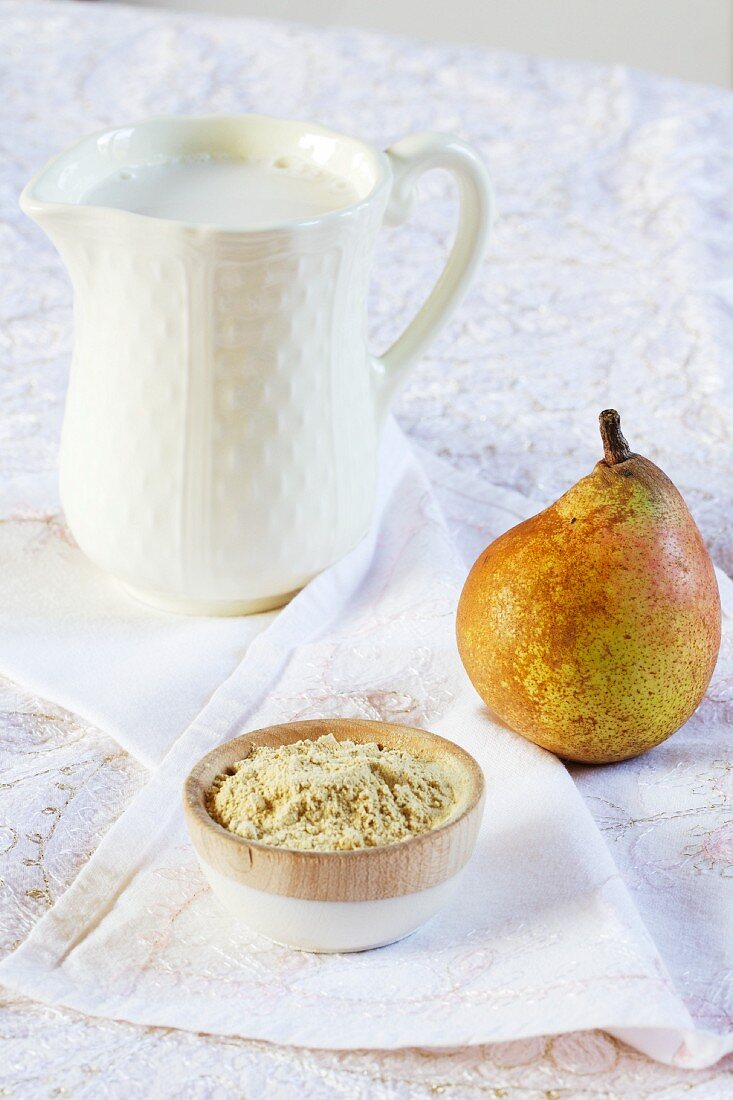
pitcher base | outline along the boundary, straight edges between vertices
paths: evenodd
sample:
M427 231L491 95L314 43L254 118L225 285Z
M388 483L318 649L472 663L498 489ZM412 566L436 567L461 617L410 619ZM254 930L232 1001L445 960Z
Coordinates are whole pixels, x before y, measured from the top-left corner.
M123 584L125 591L138 601L153 608L177 614L199 616L236 616L256 614L280 608L290 601L297 593L299 589L284 594L252 600L195 600L163 594L156 592L137 588Z

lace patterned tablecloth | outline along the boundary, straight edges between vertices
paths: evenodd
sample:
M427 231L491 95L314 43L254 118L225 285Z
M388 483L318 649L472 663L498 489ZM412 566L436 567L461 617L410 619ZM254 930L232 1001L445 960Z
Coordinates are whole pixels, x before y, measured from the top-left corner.
M610 403L621 409L631 444L657 461L684 491L718 565L733 573L733 493L728 355L732 355L733 98L726 92L677 84L618 69L578 66L455 47L416 45L370 34L67 3L6 2L2 6L0 201L0 522L54 528L58 515L55 463L71 337L70 288L56 254L15 205L22 185L56 150L88 130L158 113L258 111L309 117L383 145L417 128L451 130L480 146L491 168L501 216L490 260L454 324L416 371L396 410L403 425L428 456L529 498L550 501L590 468L598 455L596 412ZM711 1070L689 1072L657 1065L597 1032L445 1052L325 1053L91 1019L7 995L0 1006L0 1092L22 1096L272 1096L293 1094L318 1097L518 1096L522 1098L676 1096L725 1097L733 1088L731 1058ZM60 896L149 773L102 732L5 682L0 685L0 853L0 949L11 951ZM578 768L574 775L653 934L656 913L674 909L682 881L689 898L713 876L733 875L732 768L729 755L700 737L692 733L614 777ZM375 348L385 345L425 294L453 229L454 207L448 184L438 177L425 180L425 203L412 226L382 237L370 313ZM698 1025L720 1031L733 1024L731 973L711 973L713 955L700 943L700 963L682 990ZM673 973L677 944L657 942ZM726 706L733 687L723 682L713 703ZM678 812L659 809L674 788Z

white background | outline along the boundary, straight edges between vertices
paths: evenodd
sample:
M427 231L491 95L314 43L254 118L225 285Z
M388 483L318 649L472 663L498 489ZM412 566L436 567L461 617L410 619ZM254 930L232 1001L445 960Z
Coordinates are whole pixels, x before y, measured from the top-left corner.
M449 42L473 43L543 55L609 63L618 62L689 80L733 86L733 0L127 0L139 6L162 7L289 19L320 24L353 25Z

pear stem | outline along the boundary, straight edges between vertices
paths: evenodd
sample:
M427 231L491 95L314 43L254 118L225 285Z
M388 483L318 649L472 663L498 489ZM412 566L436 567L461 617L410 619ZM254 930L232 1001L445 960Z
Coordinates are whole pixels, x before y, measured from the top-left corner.
M620 429L620 416L616 410L610 409L601 412L599 417L600 431L604 447L604 459L606 464L610 466L620 463L630 458L632 453L627 442Z

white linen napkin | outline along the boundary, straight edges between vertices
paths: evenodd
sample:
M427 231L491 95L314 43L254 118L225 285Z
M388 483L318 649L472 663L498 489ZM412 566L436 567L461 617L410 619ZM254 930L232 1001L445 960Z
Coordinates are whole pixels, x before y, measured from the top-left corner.
M117 583L90 563L77 547L61 519L28 518L0 523L0 667L5 675L32 692L52 700L112 735L123 747L149 767L158 764L178 736L205 705L215 688L230 674L243 657L251 640L274 619L274 613L236 618L193 618L168 614L147 607L132 599Z
M709 1065L733 1046L730 1036L697 1030L623 884L602 838L566 770L556 759L491 721L459 668L453 636L454 607L465 569L424 472L402 437L391 427L387 433L379 507L370 536L352 554L317 578L251 643L247 655L165 757L152 779L109 833L74 884L15 953L0 964L0 980L25 993L92 1013L143 1023L328 1048L462 1045L594 1027L612 1030L656 1058L692 1066ZM460 898L414 936L390 947L356 956L313 956L272 945L225 915L203 881L185 832L180 804L182 778L198 757L229 736L276 721L329 714L377 717L425 725L454 739L478 757L488 782L485 822ZM453 524L471 531L459 504L453 511Z

